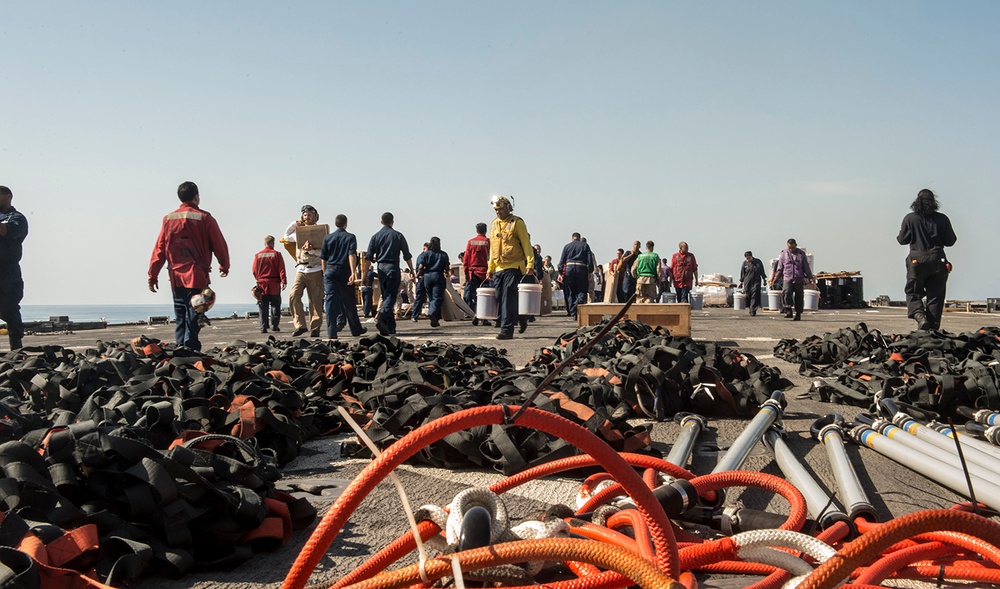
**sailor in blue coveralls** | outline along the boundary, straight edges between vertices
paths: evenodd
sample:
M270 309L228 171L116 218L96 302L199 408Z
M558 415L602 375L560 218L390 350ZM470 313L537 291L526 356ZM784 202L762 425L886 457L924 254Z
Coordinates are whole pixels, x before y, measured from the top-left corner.
M428 250L422 254L424 258L423 281L425 291L429 301L428 312L431 327L437 328L442 315L441 309L444 303L444 295L448 279L444 276L450 269L448 253L441 251L440 238L432 237L428 243Z
M5 186L0 186L0 317L7 325L9 343L12 350L21 348L24 331L19 304L23 297L23 281L19 263L22 256L22 244L28 233L28 224L25 216L12 206L12 191Z
M395 304L399 291L401 279L399 260L401 255L411 272L413 272L412 258L405 237L393 228L394 218L392 212L385 212L381 218L383 227L373 235L370 241L362 274L366 273L369 264L368 260L375 259L378 278L381 289L381 300L377 317L376 327L381 335L386 336L396 333Z
M594 269L592 252L588 244L582 241L580 233L572 233L572 239L563 249L558 268L562 282L568 316L576 317L577 305L586 303L588 291L588 277Z
M347 232L347 217L339 213L335 219L336 230L324 238L320 256L324 273L325 303L328 337L337 340L339 328L338 315L350 329L352 335L356 337L368 331L360 323L357 313L354 285L360 281L357 275L357 243L355 235Z

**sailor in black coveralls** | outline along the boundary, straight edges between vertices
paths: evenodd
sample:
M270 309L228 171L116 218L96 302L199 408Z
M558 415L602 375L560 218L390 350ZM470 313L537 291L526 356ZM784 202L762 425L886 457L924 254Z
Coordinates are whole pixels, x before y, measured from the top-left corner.
M950 267L943 248L953 246L957 239L948 216L938 212L939 206L935 195L931 190L922 189L911 205L912 212L904 217L897 239L898 243L910 247L906 260L906 281L904 289L907 302L907 316L917 322L919 329L939 329L940 325Z

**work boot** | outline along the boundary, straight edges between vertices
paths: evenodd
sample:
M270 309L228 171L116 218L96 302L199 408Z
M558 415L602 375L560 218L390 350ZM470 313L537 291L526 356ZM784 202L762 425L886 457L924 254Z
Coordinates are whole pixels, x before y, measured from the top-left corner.
M319 338L320 336L320 331L318 330L313 330L311 333L311 337L314 338Z
M376 329L382 336L386 336L390 335L389 330L383 322L379 320L376 323Z
M307 332L307 329L304 327L300 327L302 328L298 328L292 333L292 337L297 337L301 336Z
M268 329L267 327L263 327L260 329L260 333L264 334L268 333Z
M436 317L431 316L430 321L430 327L435 328L436 328L440 327L439 319Z
M931 322L927 320L925 313L921 311L917 311L919 312L915 312L912 318L917 324L917 330L926 330L930 328Z
M280 329L278 325L274 325L272 328L272 331L275 332L280 332Z
M793 321L800 321L801 319L801 315L800 313L796 313L793 318Z
M528 322L527 317L523 316L519 317L518 324L518 333L523 333L526 331Z
M513 334L511 331L501 330L496 337L497 340L509 340L513 339Z
M474 317L472 320L472 324L474 327L479 325L479 319Z

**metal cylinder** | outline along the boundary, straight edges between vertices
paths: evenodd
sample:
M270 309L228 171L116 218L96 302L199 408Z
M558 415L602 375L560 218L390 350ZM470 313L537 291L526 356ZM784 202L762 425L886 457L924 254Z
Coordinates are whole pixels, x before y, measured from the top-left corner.
M895 414L892 419L893 424L915 437L939 448L958 458L954 436L950 437L934 429L928 427L916 421L906 414L901 412ZM998 466L996 457L984 452L974 445L967 445L964 437L959 440L962 445L964 458L969 463L973 463L988 469L994 469Z
M969 491L964 471L950 463L944 463L926 456L899 442L882 435L867 425L861 424L851 429L849 435L856 442L867 447L967 498ZM970 473L977 500L993 509L1000 510L1000 486L981 478L974 473Z
M757 414L733 443L730 448L711 472L715 473L740 469L753 448L758 442L765 431L780 418L782 410L783 394L780 390L773 393L770 399L762 404Z
M679 422L682 428L669 453L665 460L675 465L683 467L689 462L693 449L698 437L707 424L707 420L700 415L689 413L675 415L675 421Z
M833 500L807 471L797 459L783 438L783 432L773 426L764 433L763 441L771 451L780 469L784 475L802 494L806 501L809 515L824 529L838 521L849 521L848 516L835 504Z
M926 426L937 431L950 438L957 435L964 448L973 447L993 456L1000 461L1000 449L986 441L977 439L971 435L964 434L954 430L949 425L933 421Z
M872 522L878 521L878 513L868 498L847 455L844 443L842 424L844 419L838 414L831 414L814 422L812 427L813 435L823 443L836 480L839 495L852 523L856 518L860 517Z
M891 422L879 419L874 426L881 434L903 444L924 456L960 469L961 465L956 451L950 451L938 447L908 433ZM981 465L967 460L966 465L969 471L983 479L991 482L1000 487L1000 474L989 468L985 468Z

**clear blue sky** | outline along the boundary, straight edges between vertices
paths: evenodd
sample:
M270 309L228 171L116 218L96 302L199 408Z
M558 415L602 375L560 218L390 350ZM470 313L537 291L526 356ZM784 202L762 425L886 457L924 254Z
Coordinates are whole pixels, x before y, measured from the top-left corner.
M379 214L389 209L414 249L435 234L454 258L479 222L492 219L491 194L512 194L534 240L556 258L574 230L584 234L603 263L634 240L654 240L661 255L687 240L705 272L736 274L746 248L767 261L793 236L815 255L817 271L861 270L867 295L902 299L905 248L894 242L900 221L919 188L935 189L958 234L948 297L973 300L1000 295L1000 282L988 252L995 250L995 196L1000 176L1000 3L887 1L573 2L6 2L0 6L0 183L14 190L14 205L28 215L31 230L23 259L27 304L169 303L169 292L149 293L145 287L149 256L163 215L177 207L176 186L187 179L200 184L203 207L217 217L229 243L234 268L228 278L213 277L221 302L249 301L251 259L266 234L280 235L305 202L317 206L324 222L343 212L363 245L378 228Z

